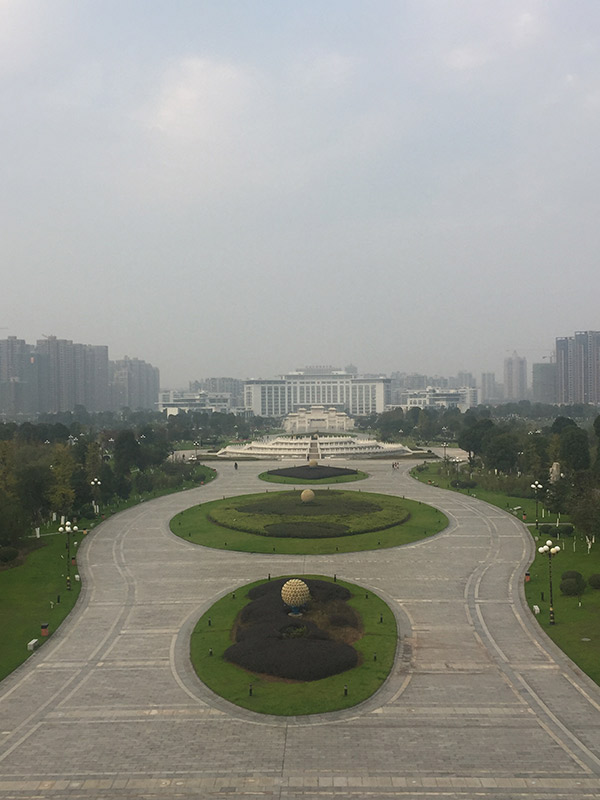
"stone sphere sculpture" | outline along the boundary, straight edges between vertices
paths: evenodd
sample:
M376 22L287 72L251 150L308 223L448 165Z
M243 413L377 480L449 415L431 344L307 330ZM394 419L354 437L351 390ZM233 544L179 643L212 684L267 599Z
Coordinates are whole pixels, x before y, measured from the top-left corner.
M293 609L297 609L305 605L310 599L310 592L306 583L299 579L294 578L287 581L282 587L281 592L281 596L284 603Z
M309 467L314 468L318 466L318 462L317 459L311 459L309 462Z
M301 501L304 503L312 502L315 498L315 494L313 490L309 489L304 489L301 494Z

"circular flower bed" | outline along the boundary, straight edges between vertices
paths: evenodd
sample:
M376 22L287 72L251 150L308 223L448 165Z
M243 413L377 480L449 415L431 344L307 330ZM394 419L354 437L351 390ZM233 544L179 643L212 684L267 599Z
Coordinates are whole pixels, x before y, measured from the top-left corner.
M190 653L192 664L199 678L214 692L234 704L260 713L295 716L328 712L353 706L365 700L381 687L393 666L398 639L395 616L382 599L363 587L322 576L301 576L310 588L311 600L306 605L301 616L289 616L281 596L281 588L290 576L270 580L262 580L237 589L214 603L198 621L191 636Z
M328 490L316 490L314 501L302 503L300 492L276 492L233 498L211 504L208 508L208 517L212 522L231 529L270 537L315 538L344 536L381 530L402 524L411 516L402 500L392 496Z

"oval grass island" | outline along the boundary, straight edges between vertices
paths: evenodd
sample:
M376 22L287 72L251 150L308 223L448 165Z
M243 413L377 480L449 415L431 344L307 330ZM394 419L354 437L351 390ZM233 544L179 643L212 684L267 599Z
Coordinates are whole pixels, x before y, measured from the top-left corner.
M279 491L245 495L210 502L187 509L174 517L170 523L171 531L189 542L212 548L248 552L309 555L318 554L344 553L394 547L420 540L438 533L449 525L446 516L439 510L420 502L382 494L352 491L314 489L313 501L303 503L300 491Z
M398 641L396 621L392 612L384 601L369 590L350 583L320 576L301 576L311 591L311 602L301 616L289 615L281 599L281 588L289 577L259 581L243 586L217 601L199 620L191 636L190 655L196 674L212 691L235 705L264 714L293 716L324 713L351 707L373 695L385 681L393 665ZM264 643L271 642L270 648L261 644L260 635L266 628ZM310 678L332 670L340 670L325 677ZM341 657L334 656L336 645L343 652ZM290 669L297 679L285 677ZM347 650L352 650L354 658L348 659Z

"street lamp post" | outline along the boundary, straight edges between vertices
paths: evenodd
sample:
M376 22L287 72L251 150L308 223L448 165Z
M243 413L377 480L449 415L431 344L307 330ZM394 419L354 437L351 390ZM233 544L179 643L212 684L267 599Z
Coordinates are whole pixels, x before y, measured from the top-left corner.
M533 484L531 484L531 488L535 491L536 509L536 530L540 529L539 528L538 514L539 504L539 491L544 487L539 481L535 480Z
M92 479L91 483L94 500L94 506L95 506L94 510L96 515L99 515L100 511L99 506L99 494L101 483L100 479L96 477Z
M64 526L60 526L58 530L62 533L66 533L67 539L66 547L67 551L67 579L66 577L67 590L71 591L71 541L70 536L72 532L76 532L79 528L76 526L72 526L71 522L65 521Z
M552 565L552 557L556 555L560 551L560 547L558 545L554 546L552 540L548 540L545 545L538 548L538 552L543 555L548 555L549 581L549 599L550 603L549 612L549 623L554 626L555 620L553 605Z

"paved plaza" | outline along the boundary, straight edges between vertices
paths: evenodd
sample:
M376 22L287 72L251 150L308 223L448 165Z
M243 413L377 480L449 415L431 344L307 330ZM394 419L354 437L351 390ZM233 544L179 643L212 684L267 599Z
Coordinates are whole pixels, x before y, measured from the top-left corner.
M286 556L233 553L196 547L170 534L168 523L172 515L199 502L245 493L284 489L256 479L266 465L255 463L219 464L220 476L207 486L141 504L106 521L80 546L78 567L85 585L75 611L58 632L19 669L0 684L0 798L79 798L90 800L125 798L277 798L281 800L322 800L326 798L474 798L515 799L600 797L600 690L544 636L524 601L522 581L535 549L530 534L517 519L474 498L419 484L407 475L409 463L394 471L387 461L355 464L371 475L366 481L347 484L342 488L402 495L433 504L449 516L449 528L435 537L396 549L327 556ZM197 619L220 595L268 575L333 574L379 593L396 613L402 639L393 672L381 691L357 708L320 716L277 719L242 710L213 695L196 678L188 660L188 637Z

